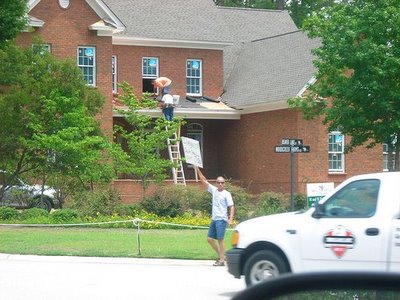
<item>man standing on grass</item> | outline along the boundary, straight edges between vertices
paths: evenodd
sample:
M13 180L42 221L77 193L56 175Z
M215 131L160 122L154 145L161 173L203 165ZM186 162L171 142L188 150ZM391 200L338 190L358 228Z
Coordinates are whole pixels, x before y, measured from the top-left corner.
M194 167L199 177L203 184L212 195L212 215L211 222L208 233L208 242L218 255L218 258L213 265L216 266L225 266L225 251L224 238L227 226L233 224L234 211L234 204L232 198L231 193L224 189L225 180L223 177L219 176L216 181L217 186L210 184L197 166ZM229 212L229 219L228 216L228 210Z

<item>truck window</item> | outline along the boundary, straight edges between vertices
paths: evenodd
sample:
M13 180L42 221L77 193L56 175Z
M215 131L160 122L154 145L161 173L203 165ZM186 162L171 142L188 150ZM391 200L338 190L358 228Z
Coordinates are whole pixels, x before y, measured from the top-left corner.
M341 189L328 200L324 203L321 211L324 212L324 217L344 218L342 217L351 218L367 218L373 216L376 211L377 202L380 184L380 181L376 179L368 179L366 180L361 180L350 183Z

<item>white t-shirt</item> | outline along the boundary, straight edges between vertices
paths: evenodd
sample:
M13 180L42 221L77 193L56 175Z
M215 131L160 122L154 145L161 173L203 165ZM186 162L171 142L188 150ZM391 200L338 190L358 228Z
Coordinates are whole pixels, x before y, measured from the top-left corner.
M166 104L171 104L172 106L173 102L173 96L169 94L165 94L162 98L162 102L164 102Z
M234 205L231 193L225 190L221 191L217 191L219 189L211 184L208 185L208 190L212 195L212 220L223 220L228 221L228 207L232 206Z

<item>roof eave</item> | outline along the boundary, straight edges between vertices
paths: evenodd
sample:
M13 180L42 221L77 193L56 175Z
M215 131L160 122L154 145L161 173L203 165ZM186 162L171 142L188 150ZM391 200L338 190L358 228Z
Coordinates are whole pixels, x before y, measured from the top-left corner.
M183 118L184 119L207 119L230 120L240 120L240 112L232 110L209 110L205 111L204 109L195 109L175 108L174 112L174 116ZM158 117L162 116L162 111L159 109L141 109L137 113L147 115L153 117ZM118 110L114 110L113 117L124 117Z
M206 41L186 40L164 39L143 38L139 37L125 36L113 36L113 44L116 45L142 46L155 47L183 48L201 49L216 50L223 50L227 46L233 45L233 43L220 41Z
M271 111L284 109L288 109L288 104L287 99L283 99L285 100L280 100L272 102L266 103L257 104L248 106L237 107L235 108L241 109L241 114L247 114L265 112Z

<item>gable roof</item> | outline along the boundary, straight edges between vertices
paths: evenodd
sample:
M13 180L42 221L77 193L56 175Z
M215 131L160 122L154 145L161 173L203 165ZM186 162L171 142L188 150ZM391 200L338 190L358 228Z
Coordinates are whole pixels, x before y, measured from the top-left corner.
M125 30L125 26L115 14L109 8L102 0L85 0L88 4L100 18L100 20L90 26L90 30L96 30L102 35L111 35ZM28 0L28 17L29 25L33 27L41 27L45 24L43 21L29 15L29 12L42 0Z
M225 86L225 92L222 96L222 100L231 106L239 109L250 108L256 108L259 112L263 105L266 110L287 108L287 99L296 96L312 78L316 71L313 65L313 56L310 50L319 46L319 41L309 39L302 31L297 31L264 39L252 41L243 45L243 49Z

